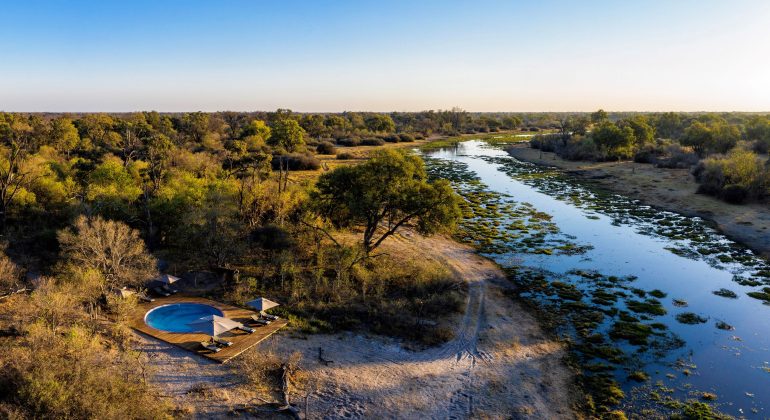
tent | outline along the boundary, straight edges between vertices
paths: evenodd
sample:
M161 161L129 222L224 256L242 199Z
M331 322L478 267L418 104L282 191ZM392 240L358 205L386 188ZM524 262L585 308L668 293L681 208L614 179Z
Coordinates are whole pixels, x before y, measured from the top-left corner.
M155 280L164 284L170 285L174 283L179 280L181 279L179 278L168 274L164 274L162 275Z
M251 301L246 303L247 306L251 307L260 312L267 310L271 308L279 306L279 304L268 299L260 297Z
M227 318L215 315L209 315L187 324L193 327L198 331L206 334L210 336L215 337L223 333L243 326L241 323Z

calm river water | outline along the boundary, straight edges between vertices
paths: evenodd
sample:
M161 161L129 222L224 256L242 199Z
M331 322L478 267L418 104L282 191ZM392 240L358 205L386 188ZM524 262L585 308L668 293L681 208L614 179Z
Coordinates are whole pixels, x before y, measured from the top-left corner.
M770 275L767 263L718 233L704 221L650 208L634 200L597 191L553 169L537 167L510 157L502 148L471 139L452 148L425 153L426 161L431 176L450 178L460 191L487 192L481 206L498 211L475 216L468 223L490 229L497 236L485 254L507 268L517 267L516 273L541 273L548 282L558 281L560 293L556 298L538 290L522 295L548 306L566 301L601 310L594 331L625 352L625 362L602 361L614 367L612 373L627 395L625 409L637 410L649 403L649 394L663 394L682 400L702 398L703 392L716 394L715 406L724 413L751 418L767 418L770 401L770 306L746 294L763 290ZM619 333L610 334L619 319L639 326L651 334L643 346ZM527 221L538 223L538 230L515 223L522 208L528 212ZM631 371L645 371L651 379L640 383L627 378ZM576 289L580 292L572 297L562 291ZM563 334L576 334L574 329L564 327ZM524 291L531 283L521 282ZM507 205L512 211L499 211Z

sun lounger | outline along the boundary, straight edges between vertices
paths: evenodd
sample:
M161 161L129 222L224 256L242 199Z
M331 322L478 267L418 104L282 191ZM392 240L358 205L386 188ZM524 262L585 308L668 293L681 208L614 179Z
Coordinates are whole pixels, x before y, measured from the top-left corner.
M236 329L249 333L254 333L256 330L253 328L246 326L241 326Z
M271 323L271 321L262 318L256 315L252 315L251 318L252 321L258 324L265 325L267 325Z
M160 296L167 297L171 295L172 294L159 287L155 287L151 290L155 293Z
M153 302L156 300L150 297L149 297L143 293L137 293L137 297L142 301L147 302Z
M226 347L232 346L233 344L232 342L216 337L213 339L216 344L219 345Z
M262 317L266 319L271 321L275 321L276 320L280 318L277 316L266 314L262 314Z
M162 285L161 288L167 292L167 293L172 294L178 293L178 290L170 287L167 285Z
M201 347L210 351L215 352L219 352L221 349L214 343L206 341L202 342L200 342Z

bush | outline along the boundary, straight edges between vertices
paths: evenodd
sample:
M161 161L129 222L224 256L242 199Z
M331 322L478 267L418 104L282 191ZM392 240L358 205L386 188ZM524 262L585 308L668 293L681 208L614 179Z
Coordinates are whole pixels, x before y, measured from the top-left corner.
M337 144L341 146L350 147L359 146L361 143L361 139L358 137L347 137L349 138L345 138L339 139L337 140Z
M398 136L400 140L400 142L412 142L415 140L414 136L413 136L409 134L403 133Z
M414 136L415 140L421 140L425 139L425 136L422 134L419 133Z
M346 160L353 159L356 157L352 154L347 152L341 152L336 155L336 159L341 160Z
M756 140L752 145L752 150L757 153L760 154L768 154L769 151L770 153L770 141L762 140Z
M319 144L318 144L316 148L317 153L320 154L328 155L335 154L336 150L335 145L329 142L323 142Z
M274 156L271 163L274 170L280 169L281 165L283 165L285 169L288 165L288 170L316 170L320 168L320 161L310 154L305 154L294 153L278 156Z
M744 187L739 185L733 184L728 185L724 186L721 192L721 198L729 203L736 204L740 204L744 202L748 199L749 195L749 191Z
M533 137L530 143L533 148L539 149L548 152L553 152L565 159L570 160L605 160L606 154L601 151L590 137L575 135L565 139L565 137L559 134L547 134L543 135L537 135Z
M366 146L380 146L385 144L385 141L379 138L373 137L371 138L366 138L362 140L361 141L361 145Z
M728 202L737 204L752 199L762 198L767 194L770 183L770 173L762 160L754 152L743 149L735 149L725 156L715 156L704 160L692 171L700 185L697 192L716 196Z
M383 137L384 141L392 143L396 143L400 141L400 137L398 135L392 134L394 135L388 135Z
M259 247L268 250L285 250L290 248L294 245L294 241L290 234L284 229L275 225L268 225L266 226L258 227L253 230L250 235L250 240Z
M634 155L633 160L638 163L656 164L665 153L665 150L655 145L650 145L648 144L643 147L637 151Z
M156 391L149 388L143 381L142 374L144 368L138 358L125 356L102 345L103 338L81 327L74 327L57 332L39 322L29 326L23 338L13 342L3 342L4 353L0 358L0 404L13 407L12 411L24 418L90 418L111 419L134 418L166 418L170 410L168 404L156 398Z
M699 159L697 154L684 148L677 144L672 144L667 147L661 157L657 161L657 166L661 168L680 169L686 169L690 168L698 163Z

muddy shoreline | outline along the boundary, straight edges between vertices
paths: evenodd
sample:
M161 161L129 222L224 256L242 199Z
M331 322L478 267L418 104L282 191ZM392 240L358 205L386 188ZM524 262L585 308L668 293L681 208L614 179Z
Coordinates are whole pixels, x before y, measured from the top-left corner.
M674 169L658 168L653 165L627 161L617 162L601 162L567 161L550 152L541 152L532 148L526 143L520 143L507 148L508 153L517 159L539 165L556 167L563 170L568 174L577 177L603 189L639 200L648 205L689 216L696 216L713 223L716 228L730 239L743 245L765 258L770 258L770 208L766 205L758 203L739 205L728 204L712 197L696 193L697 185L687 169Z

